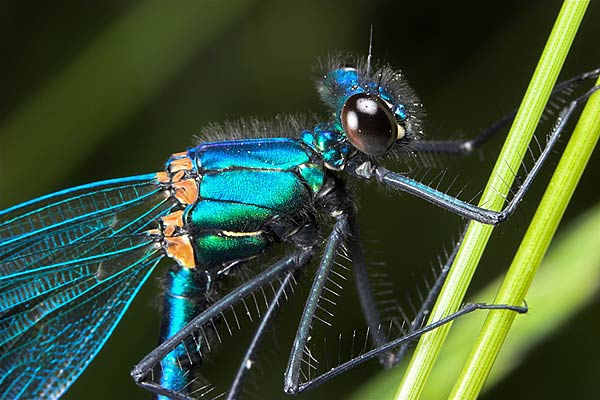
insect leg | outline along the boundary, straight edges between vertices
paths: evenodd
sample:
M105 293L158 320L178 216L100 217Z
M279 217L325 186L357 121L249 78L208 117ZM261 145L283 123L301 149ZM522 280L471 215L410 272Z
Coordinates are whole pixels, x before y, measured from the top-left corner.
M312 284L296 334L284 376L284 391L289 394L293 394L299 392L300 371L303 354L309 335L313 318L317 309L319 300L326 284L331 269L335 261L336 253L347 237L349 232L349 217L345 214L338 215L332 231L330 234L325 247L324 253Z
M353 275L362 310L369 329L370 336L376 347L383 345L386 340L385 336L381 329L382 327L382 321L368 276L364 255L360 241L356 218L351 216L349 226L349 235L347 241L347 245L351 255ZM387 367L395 358L394 352L380 355L380 360L383 365Z
M409 335L421 328L425 324L426 320L429 315L440 292L461 245L468 227L468 223L461 233L459 239L454 246L453 250L437 276L434 283L429 290L427 296L418 311L406 332ZM393 358L389 359L387 364L384 364L384 367L389 368L401 362L405 355L410 343L405 343L395 351Z
M239 367L233 382L227 395L227 400L232 400L239 397L241 388L244 382L245 376L252 367L254 357L257 349L261 344L263 337L271 323L281 303L280 302L285 295L285 290L293 279L294 272L288 272L282 280L281 284L270 303L256 331Z
M297 389L295 393L314 388L338 375L359 365L366 361L387 353L392 351L400 346L407 344L417 339L425 333L432 331L458 318L477 310L502 310L520 313L527 313L527 306L515 306L500 304L470 303L465 305L456 312L449 315L448 316L416 330L413 332L388 342L382 346L373 349L361 355L347 361L304 383L297 385Z
M175 399L190 400L189 396L169 390L150 380L153 368L159 364L163 358L185 340L227 309L269 282L274 280L286 271L293 271L306 265L309 261L314 252L314 248L308 248L293 253L281 259L249 281L229 293L203 312L190 321L186 326L170 338L159 345L138 363L132 370L131 375L137 385L146 389L157 395L163 395Z
M461 140L455 140L433 141L427 140L418 142L410 149L416 152L437 153L442 153L460 155L468 155L472 153L503 128L513 121L519 108L515 108L514 110L500 118L473 138ZM559 83L553 89L550 99L578 86L585 81L589 79L596 79L600 73L600 69L596 69L578 75L572 78Z
M376 347L341 364L303 383L299 383L299 377L296 373L295 387L285 385L287 393L297 393L313 388L366 361L375 358L383 359L386 367L395 365L400 362L406 351L407 346L422 335L456 319L477 310L506 310L519 313L527 313L527 307L498 304L475 303L467 304L456 312L426 326L422 326L442 286L464 236L463 232L453 251L412 323L406 334L399 338L383 343L377 343ZM352 233L351 222L348 227L350 236L348 240L351 251L353 246L351 237ZM286 384L291 374L289 364L286 372ZM288 391L292 387L294 392ZM381 340L376 337L376 342ZM305 314L303 318L309 318ZM330 244L333 233L330 237ZM353 263L357 262L353 258ZM310 297L307 304L311 301ZM316 281L313 287L317 285ZM326 255L330 253L326 251Z
M589 90L581 96L572 101L562 109L551 132L546 146L514 196L503 210L499 212L474 205L452 196L398 173L390 171L380 166L373 165L368 161L350 168L351 172L360 177L369 179L374 178L392 188L409 193L463 217L487 224L496 225L506 220L513 213L547 159L574 111L587 100L592 93L600 89L599 85Z

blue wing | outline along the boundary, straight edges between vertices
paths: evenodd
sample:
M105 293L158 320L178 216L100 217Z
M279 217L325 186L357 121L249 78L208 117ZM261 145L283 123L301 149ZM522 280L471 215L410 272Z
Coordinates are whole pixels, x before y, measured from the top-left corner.
M171 212L173 204L163 188L156 182L154 174L150 174L86 185L45 196L0 212L0 399L57 398L73 383L95 356L108 338L135 295L164 254L144 231L155 227L156 219Z

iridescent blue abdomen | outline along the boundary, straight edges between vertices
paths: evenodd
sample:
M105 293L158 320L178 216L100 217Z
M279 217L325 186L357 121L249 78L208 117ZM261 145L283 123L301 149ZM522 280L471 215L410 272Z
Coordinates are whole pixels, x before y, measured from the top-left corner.
M165 288L163 306L164 317L162 321L160 335L160 343L173 336L198 314L205 309L205 304L200 300L204 298L207 288L206 282L202 280L202 275L195 275L193 270L174 266L167 273L164 283ZM162 387L175 391L181 390L193 383L195 378L194 374L186 373L186 368L193 363L198 364L202 361L198 357L203 351L204 342L199 336L197 341L190 348L195 348L196 352L191 353L185 349L189 343L179 345L164 358L161 363L160 383ZM160 400L167 400L167 397L159 396Z

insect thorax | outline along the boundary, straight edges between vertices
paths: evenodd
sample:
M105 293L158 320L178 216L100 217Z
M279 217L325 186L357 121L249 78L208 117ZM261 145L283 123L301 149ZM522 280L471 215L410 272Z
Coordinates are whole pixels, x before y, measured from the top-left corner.
M160 219L159 228L150 232L169 257L185 268L221 269L262 254L277 242L293 242L305 240L298 234L305 228L311 229L316 225L320 213L328 212L319 205L319 199L331 191L334 184L332 175L327 171L320 155L304 142L289 138L270 138L204 143L185 152L174 154L167 163L165 172L157 174L157 179L176 203L174 211Z

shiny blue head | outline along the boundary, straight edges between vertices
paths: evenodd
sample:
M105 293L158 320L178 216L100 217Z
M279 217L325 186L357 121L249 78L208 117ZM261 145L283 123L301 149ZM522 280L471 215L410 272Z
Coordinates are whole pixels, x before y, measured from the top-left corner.
M323 156L327 164L336 169L341 169L347 159L359 153L372 157L386 156L403 148L410 148L410 143L422 134L421 122L420 118L423 113L421 103L400 72L386 66L373 68L364 61L359 62L354 66L349 66L337 57L327 68L327 72L321 75L316 87L322 99L331 111L331 118L328 123L320 125L318 131L309 132L312 137L304 137L305 142L312 138L312 143L319 151L328 150ZM327 142L328 146L325 150L314 144Z

